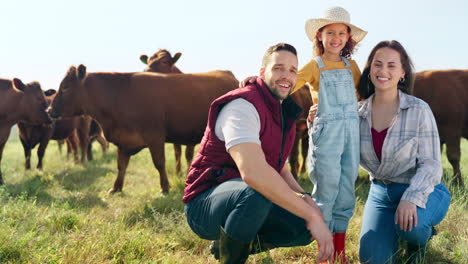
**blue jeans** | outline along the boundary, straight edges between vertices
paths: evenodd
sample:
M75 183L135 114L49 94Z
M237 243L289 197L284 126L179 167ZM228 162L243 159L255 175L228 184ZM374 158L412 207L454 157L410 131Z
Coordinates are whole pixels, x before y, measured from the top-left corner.
M361 262L372 264L394 263L396 259L396 254L398 250L398 240L406 241L412 245L424 246L428 242L432 235L432 227L440 223L445 216L448 210L450 202L450 193L442 183L435 186L433 192L429 195L425 210L417 206L418 225L410 231L402 231L399 226L395 224L395 214L402 195L409 185L396 183L387 184L380 182L374 180L371 185L368 198L365 206L361 230L359 256Z
M278 206L250 187L243 181L239 177L222 183L200 194L186 205L185 209L188 223L192 230L199 236L204 239L211 240L215 240L219 239L221 226L229 236L238 240L246 242L253 241L258 235L261 242L266 242L276 247L286 247L306 245L312 242L310 231L307 230L305 220L292 214Z

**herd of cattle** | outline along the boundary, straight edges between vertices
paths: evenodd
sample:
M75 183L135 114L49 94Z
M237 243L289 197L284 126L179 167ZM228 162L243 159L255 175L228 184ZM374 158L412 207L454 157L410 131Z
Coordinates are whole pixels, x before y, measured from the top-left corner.
M42 160L47 144L50 139L66 142L78 162L78 143L81 150L81 162L92 158L91 142L94 138L101 144L104 152L107 148L107 141L117 146L118 174L110 193L122 191L126 170L131 156L148 146L154 165L159 172L162 193L167 193L170 188L165 166L164 142L173 143L176 157L176 172L181 173L181 145L187 145L185 155L188 165L193 158L194 146L200 142L203 135L209 106L214 99L238 87L238 81L230 71L215 71L204 73L184 74L174 65L181 55L177 53L173 56L166 50L160 50L150 57L143 55L139 58L147 67L144 72L124 73L98 72L87 72L85 65L71 66L60 84L58 92L54 90L43 91L38 82L25 84L19 79L8 80L0 78L0 160L12 126L18 124L20 139L24 148L26 160L25 165L26 169L30 168L31 149L39 143L37 168L42 169ZM435 116L440 134L441 146L446 143L448 160L453 167L454 175L453 182L459 186L464 186L460 169L460 142L462 137L468 138L468 70L435 70L416 73L414 94L429 104ZM304 117L298 120L296 142L289 160L293 174L305 171L305 161L308 145L304 110ZM298 92L292 94L293 99L304 109L308 109L312 104L308 88L303 86ZM301 144L303 161L299 169L298 154L299 144ZM0 167L0 184L3 184L2 172Z

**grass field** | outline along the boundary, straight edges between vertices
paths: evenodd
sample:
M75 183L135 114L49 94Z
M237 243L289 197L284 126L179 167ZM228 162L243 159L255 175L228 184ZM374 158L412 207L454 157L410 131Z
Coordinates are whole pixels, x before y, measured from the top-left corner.
M94 146L95 160L84 165L76 165L59 152L55 141L49 144L44 161L44 170L24 171L24 154L17 135L13 130L5 149L1 166L5 183L0 189L0 263L204 263L217 263L208 251L209 241L199 239L190 229L186 223L181 200L185 175L175 176L172 145L166 144L167 169L172 189L169 195L161 195L159 185L159 177L147 149L132 157L127 173L123 193L110 196L106 192L112 187L116 173L116 149L113 145L107 154L102 154L98 146ZM467 190L452 190L452 202L448 215L438 227L439 233L429 243L427 263L468 263L468 227ZM283 248L251 256L248 263L314 263L316 252L316 242L305 247ZM358 263L358 241L362 212L369 185L361 180L357 185L357 209L350 225L347 254L351 263ZM464 179L468 185L468 140L462 140L462 171ZM449 181L452 170L443 154L444 182ZM300 184L310 191L311 185L306 175L301 175ZM34 152L33 167L38 163Z

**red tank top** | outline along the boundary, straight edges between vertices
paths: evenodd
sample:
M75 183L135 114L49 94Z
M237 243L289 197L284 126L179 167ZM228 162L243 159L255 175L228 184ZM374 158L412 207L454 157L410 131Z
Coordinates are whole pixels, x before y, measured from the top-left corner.
M381 156L383 144L388 130L388 128L385 129L379 132L373 128L371 128L372 137L374 149L375 152L377 157L378 157L379 161L381 161Z

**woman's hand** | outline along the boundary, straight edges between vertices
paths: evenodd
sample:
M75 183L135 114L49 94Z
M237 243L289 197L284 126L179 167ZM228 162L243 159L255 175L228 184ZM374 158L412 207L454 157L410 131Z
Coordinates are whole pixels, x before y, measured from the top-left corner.
M416 206L414 203L405 200L401 200L396 211L395 220L395 224L399 224L400 225L400 229L406 232L407 231L412 231L413 227L416 227L418 224L418 220Z
M318 104L315 104L311 106L309 112L308 116L307 121L312 124L317 112L318 108Z
M244 79L244 80L239 83L239 88L245 87L247 85L252 83L256 83L255 82L257 78L257 76L251 76Z

